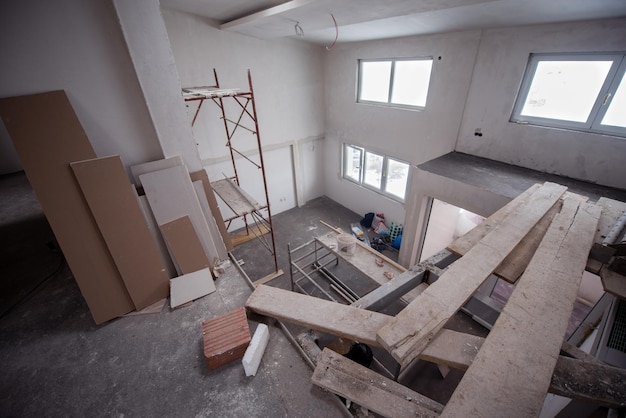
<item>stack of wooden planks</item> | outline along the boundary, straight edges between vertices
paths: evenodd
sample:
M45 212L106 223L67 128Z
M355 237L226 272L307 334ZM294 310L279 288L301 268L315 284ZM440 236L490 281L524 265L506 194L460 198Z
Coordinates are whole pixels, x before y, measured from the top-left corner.
M614 407L626 406L626 375L624 371L587 360L560 356L564 336L601 213L599 206L586 203L584 198L566 192L566 188L558 184L546 183L534 186L488 219L483 225L454 244L465 255L449 266L437 280L394 317L359 309L358 304L347 306L264 286L258 287L246 303L247 308L259 313L357 341L383 347L404 367L418 358L467 370L449 402L442 410L432 405L424 415L465 416L539 416L547 391ZM466 302L484 281L497 269L510 277L519 277L516 288L488 337L484 339L444 329L444 325ZM367 378L357 378L359 366L346 359L325 356L316 369L314 382L368 407L388 416L394 397L374 397L370 391L391 391L390 385L368 384ZM346 381L345 377L326 375L346 373L345 368L353 370L353 380L362 393L341 389L332 382ZM371 408L372 398L391 403ZM407 404L409 417L416 412Z

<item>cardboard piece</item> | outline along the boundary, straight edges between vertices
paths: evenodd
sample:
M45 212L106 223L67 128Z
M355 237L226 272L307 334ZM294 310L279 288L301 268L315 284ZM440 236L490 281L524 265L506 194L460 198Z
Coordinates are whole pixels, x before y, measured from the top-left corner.
M120 156L113 156L70 163L71 167L97 224L101 232L135 306L136 310L140 310L168 296L168 276L156 245L153 240L140 207L133 192Z
M92 159L97 157L64 91L55 91L40 94L0 99L0 113L27 175L92 315L95 322L99 324L134 310L134 305L80 189L69 166L71 162Z
M178 267L180 269L179 274L188 274L203 269L211 267L210 263L203 250L202 246L189 217L185 216L165 224L160 227L170 252Z

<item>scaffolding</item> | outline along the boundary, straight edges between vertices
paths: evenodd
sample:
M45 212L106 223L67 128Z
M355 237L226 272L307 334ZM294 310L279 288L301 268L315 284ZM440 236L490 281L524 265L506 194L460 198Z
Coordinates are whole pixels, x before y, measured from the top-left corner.
M269 197L255 101L250 70L247 72L249 88L246 92L240 89L225 89L220 87L217 72L214 68L213 71L215 84L211 86L194 87L181 89L184 101L197 103L192 120L193 127L205 101L211 101L219 108L225 131L234 175L223 179L210 182L213 190L235 215L223 218L228 229L234 220L242 219L245 226L245 234L231 235L235 246L254 238L258 239L273 257L275 273L272 278L279 274ZM241 188L238 165L245 162L250 163L261 172L264 190L265 204L260 204ZM248 132L256 138L256 144L258 155L257 161L236 148L234 144L236 133L243 130ZM235 106L226 106L227 99L234 102ZM227 113L236 114L234 118L227 117ZM268 213L265 217L264 210Z

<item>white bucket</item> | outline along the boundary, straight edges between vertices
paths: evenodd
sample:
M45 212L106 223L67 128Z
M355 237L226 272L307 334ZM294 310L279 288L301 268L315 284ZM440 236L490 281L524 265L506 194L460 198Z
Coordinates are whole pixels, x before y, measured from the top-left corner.
M338 234L337 237L337 248L339 252L345 255L352 255L355 253L356 245L356 239L354 236L347 234Z

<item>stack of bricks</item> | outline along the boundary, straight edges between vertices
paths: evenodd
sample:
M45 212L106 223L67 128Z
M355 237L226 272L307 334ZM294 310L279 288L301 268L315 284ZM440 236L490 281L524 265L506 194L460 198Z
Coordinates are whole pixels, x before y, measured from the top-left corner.
M203 334L204 354L207 360L208 368L212 370L238 359L242 358L251 340L251 337L246 315L245 308L241 308L215 318L209 320L203 321L202 326Z

